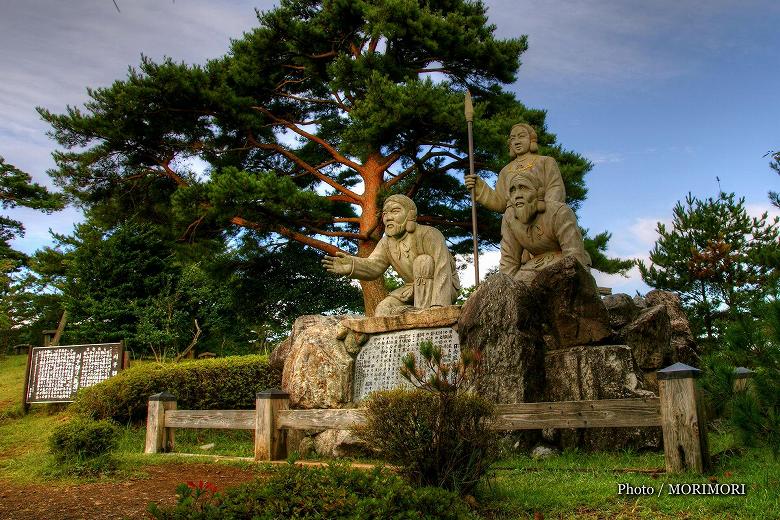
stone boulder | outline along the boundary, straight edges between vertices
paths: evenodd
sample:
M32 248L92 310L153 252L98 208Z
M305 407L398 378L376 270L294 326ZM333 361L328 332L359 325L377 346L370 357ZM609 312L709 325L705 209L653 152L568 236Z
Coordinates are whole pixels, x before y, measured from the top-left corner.
M276 346L268 357L269 366L274 370L283 371L284 365L292 346L291 336L289 336L276 345Z
M626 326L623 330L623 335L627 344L632 350L637 364L644 370L656 370L672 365L674 356L671 346L671 329L669 316L665 305L653 305L641 311L635 320Z
M611 399L653 396L653 394L645 389L642 374L635 362L630 348L625 345L605 345L601 346L582 346L548 352L545 357L546 386L545 393L545 401L566 401Z
M537 304L528 286L502 273L496 273L482 282L463 305L458 323L460 345L462 350L480 350L482 355L481 369L474 384L479 394L496 403L532 402L541 400L544 382L544 348Z
M532 296L531 306L527 312L535 312L542 311L544 323L557 348L565 348L575 346L601 343L611 335L610 316L603 302L594 279L587 269L573 257L567 256L539 272L530 285L529 290Z
M603 302L608 312L610 325L613 330L618 330L623 328L635 319L639 313L640 309L629 295L625 294L613 294L603 297Z
M365 442L360 439L350 430L327 430L314 437L314 451L320 456L334 458L364 456L370 454L370 450Z
M324 408L341 408L352 401L352 380L354 369L354 360L346 350L343 342L336 339L339 331L339 322L345 317L339 316L308 315L300 317L295 321L290 339L291 343L289 353L285 360L282 375L282 389L290 394L290 407L307 409Z
M548 352L544 359L547 378L545 395L547 401L566 401L653 397L653 393L646 388L642 373L633 358L632 350L626 345L606 345L602 346L584 346ZM576 448L586 450L611 450L631 448L639 450L660 448L662 440L660 427L647 428L602 428L545 430L546 441L558 443L562 448Z
M652 290L644 297L648 305L664 305L669 316L671 329L671 348L674 353L673 358L674 362L681 362L693 366L698 365L698 349L690 328L690 324L684 311L679 296L675 293L666 291Z

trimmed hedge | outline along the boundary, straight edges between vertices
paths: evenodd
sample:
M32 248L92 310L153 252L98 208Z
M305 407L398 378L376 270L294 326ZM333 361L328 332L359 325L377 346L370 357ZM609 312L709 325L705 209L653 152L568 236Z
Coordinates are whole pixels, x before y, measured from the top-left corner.
M270 388L279 387L281 383L281 373L269 367L267 356L250 355L171 363L145 363L136 365L103 382L79 391L71 407L77 414L98 419L112 419L120 423L137 422L146 420L148 398L152 395L164 391L173 394L177 399L179 409L251 409L255 407L255 396L257 392Z

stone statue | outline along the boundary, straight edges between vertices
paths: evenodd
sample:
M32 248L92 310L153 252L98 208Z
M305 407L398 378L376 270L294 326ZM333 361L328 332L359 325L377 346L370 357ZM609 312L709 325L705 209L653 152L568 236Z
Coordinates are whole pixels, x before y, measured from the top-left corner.
M466 175L465 180L466 187L470 190L475 187L475 199L483 206L493 211L503 213L510 204L509 197L509 178L512 173L519 172L529 172L539 178L545 190L545 200L549 202L554 201L565 203L565 187L557 163L553 157L538 155L537 135L532 126L520 122L512 127L508 140L509 151L512 161L500 171L495 190L491 189L484 181L476 175Z
M376 306L376 316L399 314L408 310L453 305L460 289L454 261L448 249L443 234L433 227L417 224L417 207L411 199L403 195L392 195L386 199L383 207L382 218L385 228L385 233L369 257L363 258L337 253L335 257L326 255L321 262L329 272L363 280L372 280L380 278L390 265L406 283L392 292Z
M542 179L531 171L512 172L508 177L509 206L507 207L502 221L500 271L518 280L529 282L534 278L537 271L566 256L572 256L588 269L591 263L590 257L584 248L583 240L573 210L558 200L547 200Z

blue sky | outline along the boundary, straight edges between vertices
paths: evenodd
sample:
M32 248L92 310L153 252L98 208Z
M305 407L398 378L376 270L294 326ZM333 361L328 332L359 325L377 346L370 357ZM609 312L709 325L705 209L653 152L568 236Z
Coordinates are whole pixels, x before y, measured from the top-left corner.
M595 233L606 229L613 233L610 254L628 258L645 257L654 241L656 221L670 221L672 206L689 192L701 197L717 195L719 176L721 189L744 196L752 213L768 210L767 190L780 190L780 178L768 168L767 152L780 147L780 3L771 1L529 1L487 0L490 18L501 38L527 34L530 40L516 83L510 87L526 105L548 110L548 127L563 145L588 157L595 165L587 180L589 194L579 213L581 224ZM272 2L119 0L120 13L109 0L3 2L0 14L0 153L7 161L31 173L38 182L48 183L45 171L54 165L49 155L54 147L33 107L42 106L57 111L86 101L85 86L101 87L125 76L128 66L137 64L141 53L159 60L164 55L193 64L225 54L230 40L255 25L254 8L268 9ZM11 212L27 227L27 235L14 244L27 253L49 243L48 229L68 233L79 213L72 209L50 216L23 209ZM620 292L646 291L635 271L629 278L597 275L598 283ZM484 254L482 269L497 262L497 252Z

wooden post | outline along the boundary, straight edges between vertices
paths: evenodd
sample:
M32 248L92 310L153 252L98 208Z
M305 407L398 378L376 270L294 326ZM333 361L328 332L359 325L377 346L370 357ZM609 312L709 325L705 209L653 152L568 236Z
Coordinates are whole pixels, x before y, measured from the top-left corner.
M158 453L172 451L174 447L174 429L165 427L165 410L176 410L177 406L176 399L172 394L164 392L150 396L148 403L148 409L146 433L145 453Z
M30 378L31 370L32 366L31 366L33 355L33 347L31 344L28 348L28 353L25 372L25 376L23 388L22 405L23 412L25 415L29 412L30 405L28 402L28 395Z
M277 427L277 411L289 409L289 394L276 388L256 393L255 440L255 460L262 461L282 460L287 457L286 440L286 430Z
M703 473L710 467L706 417L700 392L695 381L700 375L700 370L681 363L676 363L657 372L659 387L660 406L666 468L667 472L676 473L688 471Z
M749 387L750 380L753 376L754 372L751 370L744 367L738 367L734 369L734 392L742 392L746 391Z

